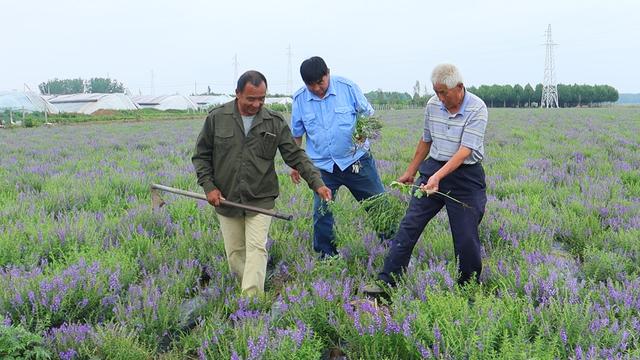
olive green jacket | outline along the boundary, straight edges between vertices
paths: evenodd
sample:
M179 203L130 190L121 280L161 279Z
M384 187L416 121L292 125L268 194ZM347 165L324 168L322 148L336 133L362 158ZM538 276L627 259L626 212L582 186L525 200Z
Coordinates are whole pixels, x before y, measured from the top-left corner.
M297 169L313 191L324 185L318 171L302 149L295 143L290 129L282 115L264 107L257 113L247 136L245 136L243 123L235 100L211 110L198 137L192 161L198 177L198 184L203 187L205 194L218 188L226 200L267 209L274 208L275 199L279 194L278 178L275 171L274 160L277 149L288 166ZM216 208L216 212L224 216L235 217L243 216L245 212L241 209L221 206Z

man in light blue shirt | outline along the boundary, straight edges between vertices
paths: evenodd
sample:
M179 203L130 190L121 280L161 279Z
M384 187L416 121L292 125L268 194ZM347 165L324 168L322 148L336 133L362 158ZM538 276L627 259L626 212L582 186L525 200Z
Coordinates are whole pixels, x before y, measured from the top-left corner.
M373 116L374 110L356 84L345 78L330 75L329 69L321 57L311 57L301 64L300 71L302 78L306 85L297 91L293 97L291 128L295 141L300 145L306 133L306 153L320 171L325 185L331 189L334 196L340 186L345 185L359 202L385 191L378 174L374 160L369 150L369 140L365 141L363 145L355 146L352 138L358 114ZM333 215L319 197L314 195L314 227L313 248L323 257L337 255L337 250L334 242L333 223ZM297 170L293 169L291 175L293 182L297 184L301 180Z

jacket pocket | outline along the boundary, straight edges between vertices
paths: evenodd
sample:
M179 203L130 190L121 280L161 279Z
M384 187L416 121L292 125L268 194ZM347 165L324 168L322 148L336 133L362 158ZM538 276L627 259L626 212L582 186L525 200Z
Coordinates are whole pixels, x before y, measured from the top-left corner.
M224 123L216 122L215 125L215 134L214 139L216 140L227 141L231 138L232 138L234 133L233 124L229 123Z
M277 139L277 135L271 132L267 131L260 131L259 134L260 146L258 146L258 150L257 155L264 159L272 160L274 159L278 144Z
M232 153L233 148L234 144L233 139L234 130L232 126L228 126L231 124L216 124L215 131L213 141L214 159L214 163L219 164L229 157Z

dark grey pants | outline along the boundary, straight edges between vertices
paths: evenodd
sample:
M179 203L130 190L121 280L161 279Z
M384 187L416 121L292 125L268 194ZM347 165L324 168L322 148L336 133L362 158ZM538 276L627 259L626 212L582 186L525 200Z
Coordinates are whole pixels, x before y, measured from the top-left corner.
M483 168L480 163L471 165L463 165L440 181L439 190L468 205L468 208L437 194L419 198L412 197L408 209L392 242L388 253L385 259L383 270L379 273L378 278L394 286L396 278L405 272L416 243L428 222L445 206L447 211L454 244L455 255L459 262L459 276L458 283L465 283L473 277L477 280L481 272L482 268L478 227L483 216L487 199L485 177ZM422 163L419 169L420 175L416 181L416 185L425 184L430 177L445 164L430 158Z

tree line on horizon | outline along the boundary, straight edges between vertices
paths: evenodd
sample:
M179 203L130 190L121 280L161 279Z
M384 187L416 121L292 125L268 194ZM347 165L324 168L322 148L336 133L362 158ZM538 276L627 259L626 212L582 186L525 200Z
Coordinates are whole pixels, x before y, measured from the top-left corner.
M529 83L524 86L519 84L513 85L493 85L470 86L466 89L478 96L490 107L535 107L539 106L543 88L543 84L537 84L534 89ZM618 101L620 95L616 89L608 85L583 85L575 84L571 85L557 84L559 107L578 107L582 106L595 107L600 106ZM97 77L86 80L81 78L71 79L52 79L38 85L42 94L56 95L82 93L125 93L124 84L114 79ZM366 93L366 98L373 104L378 105L425 106L431 96L426 85L422 92L419 81L416 81L412 95L406 92L384 91L380 89ZM209 87L207 94L212 94Z
M86 80L81 78L71 79L56 79L49 80L38 85L39 89L42 94L55 95L60 95L84 93L124 93L125 89L123 84L114 79L108 78L93 78Z
M490 107L535 107L539 106L542 95L543 84L537 84L534 89L529 83L524 86L518 85L497 85L482 85L478 87L473 86L466 88L472 93L479 97ZM557 86L559 107L579 107L583 106L594 107L616 102L619 98L619 92L610 85L583 85L575 84L571 85L559 84ZM382 105L409 105L424 106L432 95L425 91L423 96L419 91L419 82L415 83L413 96L406 92L388 92L380 89L366 93L365 97L373 104Z

